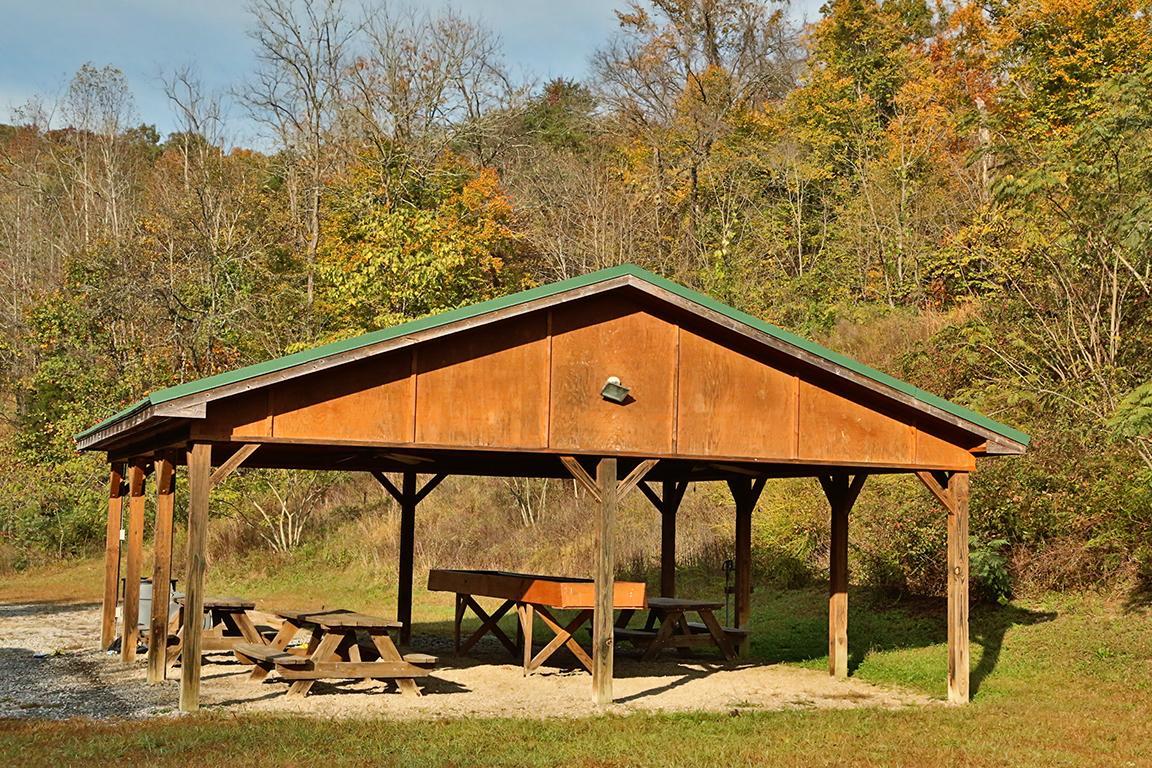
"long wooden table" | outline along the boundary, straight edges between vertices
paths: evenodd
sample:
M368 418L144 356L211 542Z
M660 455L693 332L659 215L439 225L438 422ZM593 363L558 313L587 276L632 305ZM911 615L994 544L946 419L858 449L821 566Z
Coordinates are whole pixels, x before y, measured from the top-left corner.
M403 627L399 622L345 610L323 611L281 611L276 614L284 621L275 637L269 645L241 643L234 647L237 658L255 665L250 679L260 681L273 669L284 679L291 682L287 695L291 697L304 697L317 679L378 679L395 681L401 693L408 696L419 696L415 678L426 677L437 658L421 654L401 655L388 633ZM301 630L310 632L307 648L301 654L290 651L287 646Z
M429 572L428 591L453 592L456 596L454 639L457 654L466 654L485 634L492 634L516 658L521 657L525 674L536 670L561 647L567 647L582 665L591 672L592 660L574 635L592 616L595 602L595 585L592 579L486 570L433 569ZM634 610L646 607L645 583L615 581L613 603L615 609ZM513 642L497 623L512 608L516 609L519 622L519 643ZM533 653L533 631L537 615L554 636L539 652ZM461 642L461 622L469 609L481 619L481 626ZM490 614L476 601L477 596L504 600L500 607ZM552 610L575 610L576 615L563 625Z

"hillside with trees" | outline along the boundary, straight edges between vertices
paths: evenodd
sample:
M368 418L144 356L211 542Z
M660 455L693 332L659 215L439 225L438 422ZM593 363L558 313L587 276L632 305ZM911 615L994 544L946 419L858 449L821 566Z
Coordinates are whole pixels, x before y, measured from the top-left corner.
M303 7L287 0L253 0L249 20L259 67L227 94L207 91L192 68L170 70L164 84L179 130L163 137L133 106L132 86L113 63L83 66L56 103L30 102L0 126L0 378L2 388L0 570L93 553L103 541L107 471L99 457L76 454L72 436L150 390L618 263L633 262L1032 434L1034 446L1022 459L984 461L973 483L973 569L987 597L1052 588L1149 589L1152 574L1152 20L1144 4L1127 0L885 0L829 0L815 22L798 29L780 6L759 0L649 0L619 7L617 33L598 46L587 81L524 79L486 26L452 12L436 15L326 0ZM388 533L365 527L384 502L340 475L251 472L223 489L213 547L220 552L266 547L289 553L350 524L363 557L390 558ZM852 531L853 578L902 591L936 593L942 583L943 526L933 502L910 482L881 479L861 498ZM450 503L485 511L488 523L433 511L455 550L423 553L443 564L487 538L489 525L512 530L577 524L570 482L458 480ZM756 511L756 559L764 577L795 585L820 573L827 548L826 507L815 481L781 481ZM704 567L718 568L732 539L722 494L703 491L690 502L683 553ZM261 127L263 139L241 147L230 113ZM623 551L640 571L652 546Z

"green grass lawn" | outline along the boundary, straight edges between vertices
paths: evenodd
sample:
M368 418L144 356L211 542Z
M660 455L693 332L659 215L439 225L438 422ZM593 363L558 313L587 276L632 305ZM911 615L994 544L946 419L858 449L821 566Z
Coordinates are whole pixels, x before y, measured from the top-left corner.
M241 765L369 764L408 766L600 766L1041 765L1045 766L1152 765L1152 614L1096 595L1054 595L1003 606L975 606L972 615L974 701L966 707L934 706L893 711L867 709L612 716L562 721L464 720L428 722L338 721L216 714L138 722L0 722L0 763L21 765L104 764L184 765L211 762ZM863 680L918 689L942 700L945 693L944 605L941 600L893 598L853 589L850 600L851 671ZM252 595L263 605L343 606L380 612L393 605L390 585L349 570L251 573L226 566L216 568L210 590ZM820 588L781 591L759 586L755 594L753 658L822 669L826 666L826 606ZM5 582L0 600L41 599L73 585L75 599L93 599L89 577L42 571ZM451 614L451 596L417 592L416 631L447 631ZM718 595L720 587L713 579L686 577L681 592Z

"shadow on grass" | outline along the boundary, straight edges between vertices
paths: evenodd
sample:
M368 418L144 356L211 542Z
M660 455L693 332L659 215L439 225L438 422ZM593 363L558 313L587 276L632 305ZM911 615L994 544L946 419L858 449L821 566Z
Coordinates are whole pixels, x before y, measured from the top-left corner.
M947 602L945 598L916 596L893 596L874 589L854 588L849 595L849 672L854 673L870 653L929 647L947 643ZM752 656L771 663L803 663L827 658L827 619L823 611L825 604L822 591L814 589L773 592L757 600L759 616L753 616ZM1053 620L1057 613L1030 610L1016 605L973 604L970 611L970 640L982 648L978 663L971 669L970 684L973 695L998 664L1005 635L1012 627L1038 624ZM807 596L804 606L798 603Z
M945 598L914 596L894 596L881 590L853 587L849 602L849 672L855 673L870 653L941 646L947 642L947 604ZM827 620L825 592L818 588L775 590L762 586L754 595L751 649L745 664L809 663L827 658ZM1030 610L1016 605L973 604L970 614L970 639L983 649L971 670L970 685L974 695L999 664L1004 637L1013 627L1033 625L1053 620L1056 613ZM455 657L451 646L452 621L418 623L415 647L440 655L440 666L470 665L476 663L520 664L490 636L481 641L467 659ZM668 688L711 673L710 665L727 669L724 661L704 651L692 659L663 658L662 663L684 662L682 673ZM579 673L583 670L573 655L562 648L549 661L547 666ZM700 582L686 584L681 595L706 596L720 591L715 584ZM515 637L515 621L507 619L500 624L511 637ZM537 649L552 636L537 628ZM479 624L465 620L464 637ZM584 631L577 638L586 648L591 638ZM627 668L619 668L617 677L629 677Z
M1152 609L1152 568L1147 568L1139 575L1135 585L1131 589L1125 601L1125 610L1129 612L1137 612Z

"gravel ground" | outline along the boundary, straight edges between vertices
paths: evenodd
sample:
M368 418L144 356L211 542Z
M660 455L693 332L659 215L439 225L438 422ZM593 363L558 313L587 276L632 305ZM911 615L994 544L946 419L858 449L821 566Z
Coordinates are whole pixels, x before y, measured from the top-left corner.
M99 631L99 608L88 605L0 604L0 717L64 719L71 717L147 717L173 712L173 690L143 684L143 669L125 669L119 665L117 656L93 650Z
M291 700L283 696L287 686L273 675L257 685L247 680L248 669L224 654L209 655L202 669L201 704L207 710L330 717L373 717L426 719L472 717L575 717L598 713L591 702L590 677L563 652L556 656L562 666L546 668L526 678L493 638L485 638L467 659L452 657L450 639L416 635L412 647L441 657L433 676L420 681L423 697L400 697L393 685L372 681L317 682L308 698ZM0 604L0 718L150 717L174 714L178 698L178 669L164 685L147 685L142 653L137 666L124 669L117 656L92 650L99 626L99 608L88 605ZM617 657L612 711L723 711L810 708L882 707L886 708L932 704L920 694L871 685L858 680L836 680L821 672L780 665L763 665L668 659L648 664L622 653Z

